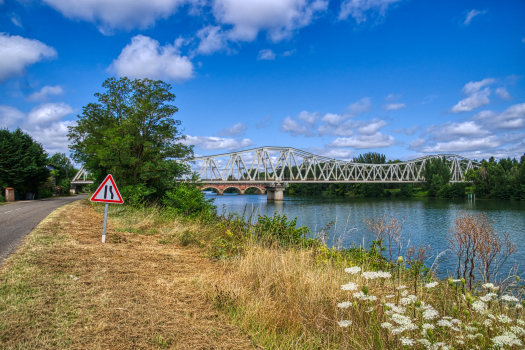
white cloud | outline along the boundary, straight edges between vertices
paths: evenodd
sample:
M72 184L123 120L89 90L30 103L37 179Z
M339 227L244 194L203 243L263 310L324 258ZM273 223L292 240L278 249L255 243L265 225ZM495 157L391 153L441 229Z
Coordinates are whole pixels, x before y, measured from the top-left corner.
M167 18L177 11L180 6L189 3L195 3L198 1L184 0L87 0L43 0L44 2L58 11L67 18L95 23L101 32L106 33L111 33L112 29L119 28L130 30L134 28L146 29L154 24L158 18Z
M213 12L215 17L220 23L234 26L229 32L229 39L236 41L254 41L260 31L266 30L269 38L274 42L278 42L291 36L294 31L310 24L314 19L316 14L327 10L328 0L253 0L249 1L243 0L215 0L213 8Z
M37 40L31 39L27 39L17 35L11 36L5 33L0 33L0 83L9 78L25 74L25 68L30 65L45 59L52 59L58 56L55 49Z
M259 51L257 59L260 60L274 60L276 56L276 54L270 49L265 49Z
M124 48L118 58L114 60L109 69L117 73L117 75L132 78L171 79L179 82L193 78L193 65L188 57L180 55L179 48L181 41L176 41L175 45L170 45L160 46L158 41L142 35L138 35L132 38L131 43Z
M5 105L0 105L0 128L17 127L20 120L21 120L25 117L24 113L13 107Z
M210 25L205 27L198 31L196 36L200 39L199 45L196 50L196 53L206 55L212 54L212 53L223 50L227 47L227 38L222 30L220 26L214 26Z
M425 147L420 151L427 153L437 153L456 152L471 151L487 149L498 147L502 144L497 137L493 135L488 137L475 139L463 137L453 141L447 142L439 142L434 145Z
M380 132L376 132L375 134L369 135L357 135L352 137L346 138L338 138L330 143L328 146L333 147L351 147L357 149L379 148L388 147L396 144L397 143L394 137L390 135L383 134Z
M311 147L309 148L303 149L307 152L322 156L339 160L343 160L350 161L353 159L354 154L355 154L353 150L346 149L342 148L328 148Z
M73 113L74 110L68 105L64 103L47 103L38 106L34 108L28 113L27 117L27 121L28 125L37 126L42 126L51 124L60 120L67 115Z
M500 98L506 100L511 100L512 98L512 97L506 89L505 87L500 87L495 90L495 94Z
M387 111L393 111L406 108L406 104L404 103L393 103L389 104L386 104L385 107Z
M469 95L468 97L464 99L459 101L456 105L452 107L451 112L455 113L468 112L480 107L486 105L490 103L489 94L490 96L490 91L488 87L486 87L482 90L483 87L494 83L496 81L491 78L486 78L481 81L475 82L470 82L465 85L463 89L464 94Z
M426 140L422 138L417 138L419 139L412 140L409 144L409 149L413 149L417 150L418 149L426 143Z
M525 103L513 105L508 108L503 112L499 113L491 111L483 111L475 115L472 119L480 122L486 125L491 128L501 130L516 130L525 129Z
M247 128L246 124L242 123L238 123L230 127L226 128L222 130L217 134L220 136L234 136L243 133Z
M293 55L296 51L296 49L294 49L292 50L286 51L281 55L285 57Z
M341 115L329 113L326 113L321 120L326 123L330 125L338 125L342 122L350 117L349 115Z
M377 16L384 17L389 6L390 6L402 0L344 0L341 4L341 9L338 17L340 21L341 20L346 20L350 15L358 24L367 21L367 15Z
M295 120L294 120L288 116L283 121L281 125L281 131L288 133L295 137L296 136L301 136L299 135L308 136L314 136L314 135L305 124L299 122Z
M317 121L320 116L320 113L316 112L312 113L308 113L307 111L301 111L297 117L297 118L307 123L308 124L313 125Z
M421 128L418 126L414 126L410 128L398 128L393 131L396 133L402 133L406 135L412 135Z
M390 101L395 101L402 97L402 95L400 94L390 94L385 97L385 100Z
M369 111L371 108L371 101L370 97L365 97L352 104L348 107L352 114L360 114Z
M480 15L487 13L487 11L479 11L474 9L468 12L464 22L464 25L469 25L472 19L477 16Z
M371 120L373 121L367 122L359 122L356 124L361 124L357 129L358 132L365 135L370 135L375 134L383 127L387 125L387 124L384 120L376 119Z
M260 121L256 124L256 128L259 129L261 129L267 127L271 122L271 117L272 116L268 115L265 117Z
M61 86L45 86L39 91L35 92L29 96L28 96L27 100L31 101L35 101L44 100L50 95L59 95L63 93L63 90Z
M203 136L187 136L186 139L180 142L187 145L195 145L197 148L205 150L211 150L226 149L229 151L233 151L238 150L252 146L253 142L249 139L236 140L232 138L209 137Z
M23 28L23 26L22 25L19 17L15 15L12 15L11 18L12 23L17 26L21 28Z
M464 94L473 94L478 92L485 86L492 85L495 81L495 79L491 78L487 78L477 82L472 82L472 81L466 84L463 89Z
M46 151L51 154L58 152L65 153L69 153L68 146L69 142L67 136L68 131L67 126L76 125L76 121L67 121L61 120L66 116L72 113L73 109L69 105L62 103L49 104L49 103L40 105L34 108L27 114L9 106L0 106L0 115L1 127L8 127L12 129L19 127L36 141L41 143Z
M442 125L435 125L428 128L425 132L426 134L430 134L433 140L438 141L451 141L463 137L475 138L476 137L484 137L493 133L485 129L474 121L459 122L461 123L453 122L448 122Z

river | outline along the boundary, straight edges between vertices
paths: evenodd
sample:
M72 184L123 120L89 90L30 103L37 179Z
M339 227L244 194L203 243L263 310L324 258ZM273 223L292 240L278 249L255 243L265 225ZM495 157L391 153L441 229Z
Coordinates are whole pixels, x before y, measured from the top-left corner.
M484 211L498 233L508 233L517 247L517 253L509 260L501 271L507 273L512 266L518 265L520 274L525 272L525 202L510 201L480 200L475 201L425 198L392 199L388 198L364 198L313 196L285 196L284 202L266 202L266 195L246 195L226 194L222 196L208 195L214 198L219 213L236 212L242 214L247 207L246 212L257 210L261 215L286 214L288 218L298 218L297 222L298 226L306 225L312 232L313 236L330 222L334 223L328 242L329 246L334 243L334 237L338 237L342 247L350 247L355 244L369 246L374 236L368 231L364 219L369 218L378 218L386 214L396 215L398 219L404 219L403 234L410 239L410 245L431 245L434 257L449 248L447 238L458 214L462 211L471 213ZM441 276L450 275L455 265L453 255L447 251L442 257L438 271ZM432 257L429 262L433 262Z

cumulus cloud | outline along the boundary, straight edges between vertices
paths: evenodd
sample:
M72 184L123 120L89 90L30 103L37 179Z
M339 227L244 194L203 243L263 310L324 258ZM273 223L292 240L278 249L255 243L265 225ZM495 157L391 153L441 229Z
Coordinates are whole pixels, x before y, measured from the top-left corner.
M160 46L158 41L142 35L138 35L132 38L131 43L124 48L118 58L114 60L109 69L118 75L133 78L170 79L179 82L191 79L194 74L194 66L187 56L181 56L179 49L181 42L177 41L174 45L170 45Z
M348 107L351 113L356 114L360 114L369 111L371 108L371 101L370 97L365 97L352 104Z
M492 84L496 81L491 78L487 78L477 82L470 82L465 85L463 89L463 93L470 96L464 99L459 101L456 105L452 107L451 112L455 113L468 112L480 107L484 106L490 103L490 99L489 98L490 92L489 88L484 86Z
M238 123L230 127L226 128L222 130L217 134L220 136L234 136L243 133L247 128L246 124L242 123Z
M297 118L307 123L308 124L312 125L317 121L320 116L320 113L316 112L314 113L310 113L306 111L303 111L298 114Z
M213 13L218 22L224 24L233 26L228 35L231 40L238 41L254 41L260 31L266 30L270 40L277 42L290 37L295 30L302 28L310 24L318 13L326 11L328 4L328 0L253 0L249 1L243 0L215 0L213 8Z
M252 146L253 142L249 139L238 140L231 138L210 137L204 136L187 136L186 139L181 141L184 144L189 145L193 145L199 149L208 150L214 150L225 149L229 151L234 151L238 150Z
M479 15L481 15L487 13L487 11L480 11L473 9L467 13L467 15L464 21L464 25L469 25L473 18Z
M270 49L265 49L259 51L257 59L260 60L274 60L276 56L276 54Z
M288 115L283 121L281 125L281 131L288 133L295 137L296 136L314 136L314 135L310 130L307 125L291 118Z
M338 138L330 143L328 146L333 147L351 147L357 149L380 148L388 147L397 144L397 143L394 137L390 135L383 134L380 132L376 132L375 134L367 135L358 135L347 138Z
M404 103L393 103L389 104L386 104L385 107L387 111L393 111L406 108L406 104Z
M341 4L340 12L338 16L339 20L346 20L350 16L358 23L366 22L369 17L375 17L379 16L380 18L385 17L388 8L401 0L344 0Z
M35 92L28 96L27 100L31 101L35 101L44 100L50 95L60 95L64 92L61 86L45 86L39 91Z
M69 142L67 137L68 129L66 127L76 125L75 121L62 120L74 111L69 105L62 103L48 103L37 106L28 113L24 113L10 106L0 106L0 127L6 127L12 129L19 127L25 132L32 136L33 139L41 143L46 151L51 154L58 152L65 153L69 153L68 146Z
M512 98L512 97L506 89L505 87L500 87L495 90L495 94L500 98L506 100L511 100Z
M403 96L400 94L390 94L385 97L385 100L390 101L395 101L401 98Z
M154 25L157 19L162 18L167 18L176 12L179 7L188 3L193 4L199 2L190 0L136 0L132 1L126 0L42 0L47 4L59 12L67 18L86 21L96 24L100 31L106 34L111 33L114 28L120 28L128 30L136 28L144 29Z
M432 139L436 141L451 141L463 137L473 138L487 136L491 134L491 132L485 129L474 121L459 122L461 123L453 122L448 122L441 125L434 125L428 128L424 133L431 135Z
M55 49L37 40L24 38L16 35L11 36L5 33L0 33L0 83L9 78L17 76L24 75L26 67L40 61L47 59L52 59L57 57L57 53Z
M502 144L495 135L477 139L465 138L460 138L456 140L448 142L439 142L434 145L425 147L421 149L422 152L429 153L437 153L458 152L480 150L494 148L499 146Z
M196 35L200 40L199 44L195 52L199 54L206 55L212 54L212 53L223 50L227 47L227 38L224 32L222 31L220 26L214 26L210 25L205 27L198 31Z
M492 111L483 111L475 115L472 119L484 124L493 129L500 130L516 130L525 129L525 103L513 105L508 108L503 112L499 113Z

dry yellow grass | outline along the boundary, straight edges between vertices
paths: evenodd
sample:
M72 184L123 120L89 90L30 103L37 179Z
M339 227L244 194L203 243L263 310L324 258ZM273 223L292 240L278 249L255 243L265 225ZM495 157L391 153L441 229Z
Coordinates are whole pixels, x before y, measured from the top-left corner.
M209 261L196 249L158 243L159 234L143 235L117 230L118 220L109 220L107 244L100 243L102 214L95 211L87 201L79 201L53 212L27 239L26 244L6 261L0 271L0 349L40 349L61 348L84 349L253 349L252 341L228 321L228 317L218 312L198 287L198 282L210 278L220 266ZM136 219L133 227L142 226L152 232L187 230L184 224L174 223L169 227L151 227L155 220L144 217Z

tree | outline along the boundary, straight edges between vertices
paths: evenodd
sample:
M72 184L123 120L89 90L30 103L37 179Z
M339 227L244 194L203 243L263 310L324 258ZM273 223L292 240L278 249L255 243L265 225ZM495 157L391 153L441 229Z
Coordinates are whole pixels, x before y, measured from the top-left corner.
M354 187L356 192L360 195L367 197L379 197L385 195L385 184L359 184ZM376 164L386 164L386 156L383 154L372 152L367 152L369 153L362 154L352 160L357 163Z
M66 179L71 180L79 170L75 169L70 159L63 153L56 153L50 157L48 162L55 167L58 173L55 177L56 183L58 185Z
M109 78L101 85L107 90L103 93L95 93L99 103L90 103L84 107L77 126L70 127L68 136L71 141L72 159L82 163L92 173L98 183L109 173L112 173L120 187L136 186L157 197L162 197L167 190L173 188L175 178L189 170L175 159L188 158L193 156L192 146L186 146L179 142L184 138L178 129L180 122L172 117L179 109L170 103L175 99L175 95L170 92L171 86L165 82L146 79Z
M13 187L17 192L21 193L32 192L37 193L39 186L49 178L51 172L46 168L47 162L47 154L43 149L41 144L35 141L27 134L18 129L12 132L7 129L2 129L0 132L0 187Z

